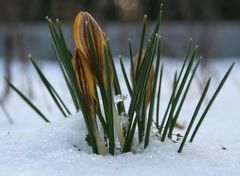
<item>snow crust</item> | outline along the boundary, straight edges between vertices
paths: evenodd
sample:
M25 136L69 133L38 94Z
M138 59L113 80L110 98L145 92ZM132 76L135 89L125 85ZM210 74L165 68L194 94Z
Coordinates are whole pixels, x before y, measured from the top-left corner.
M160 175L233 175L240 175L239 167L240 163L239 158L240 156L238 151L239 143L228 146L226 151L222 150L220 146L214 142L202 145L193 144L186 146L185 151L181 154L176 153L178 145L171 142L162 143L154 139L148 149L134 153L128 153L115 156L99 156L91 153L91 149L87 145L84 140L84 136L85 130L82 118L78 117L71 118L59 120L51 124L44 125L38 130L32 133L6 134L2 134L0 138L0 172L4 175L34 176L52 175L50 176L58 175L62 176L69 175L69 176L86 175L155 175L156 173Z
M185 146L182 154L177 154L178 144L168 141L164 143L159 142L156 138L152 138L150 146L145 150L140 149L135 153L120 154L115 156L100 156L93 154L84 139L85 135L85 126L81 115L77 114L72 117L64 119L53 104L46 92L43 91L39 80L33 70L27 70L31 76L32 84L34 88L34 101L48 116L52 122L51 124L46 124L13 93L6 103L7 107L11 114L16 124L9 126L1 110L0 113L0 175L7 176L69 176L120 175L136 175L140 176L151 175L179 175L190 176L215 175L219 176L230 175L236 176L240 175L240 131L239 124L240 120L239 116L240 112L239 104L240 98L240 87L239 66L237 65L206 118L194 142ZM71 106L71 102L62 79L56 79L60 73L55 64L48 63L44 63L44 72L49 75L50 80L65 99ZM190 91L186 105L181 114L180 122L187 125L192 114L192 111L199 97L198 84L196 80ZM178 62L174 62L168 61L164 70L168 70L164 78L163 97L167 100L162 102L162 107L166 106L168 100L170 85L169 81L172 76L172 71L180 66ZM230 63L225 61L220 61L210 65L210 73L214 79L212 90L216 87ZM15 84L21 86L21 78L18 74L14 78ZM15 72L19 73L19 68L15 65ZM203 76L202 72L198 72L199 76ZM122 76L119 81L123 80ZM179 132L184 133L184 130Z

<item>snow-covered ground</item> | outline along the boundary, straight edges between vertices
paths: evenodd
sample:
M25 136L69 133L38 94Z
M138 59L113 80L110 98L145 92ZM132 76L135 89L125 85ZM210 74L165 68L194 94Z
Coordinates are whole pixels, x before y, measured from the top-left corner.
M184 149L182 154L177 154L178 144L170 142L162 143L157 140L152 139L149 147L145 150L140 149L135 153L128 153L115 156L99 156L91 153L91 149L86 144L84 140L84 124L80 114L77 114L70 118L66 119L60 114L42 85L40 80L33 69L23 69L15 63L13 68L14 78L14 83L26 93L29 88L32 95L32 99L49 118L52 122L50 125L45 123L13 92L4 104L14 121L13 125L9 125L1 108L0 111L0 175L7 176L35 176L42 175L57 176L65 175L69 176L86 175L156 175L194 175L198 176L207 175L240 175L240 122L240 110L239 106L240 102L240 83L239 64L237 63L229 79L226 83L213 105L206 118L193 144L187 144ZM208 96L210 98L218 83L232 61L232 58L227 61L214 61L210 63L208 68L203 67L203 71L198 71L198 79L195 79L184 108L181 114L180 123L187 125L199 98L200 88L202 85L204 73L208 72L214 78ZM43 62L44 73L48 76L51 81L70 107L73 107L70 98L58 67L53 63L47 62ZM180 67L179 62L164 59L165 71L161 106L163 110L168 101L171 87L173 74L175 69ZM0 90L3 91L3 83L2 62L0 65ZM121 82L123 80L118 66ZM184 130L178 132L183 134Z

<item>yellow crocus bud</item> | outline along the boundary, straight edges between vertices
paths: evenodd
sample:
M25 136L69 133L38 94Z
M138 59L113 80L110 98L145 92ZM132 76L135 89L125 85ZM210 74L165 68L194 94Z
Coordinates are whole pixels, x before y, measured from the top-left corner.
M73 67L76 74L78 83L80 90L85 102L89 112L92 117L96 114L97 106L98 108L98 103L95 89L94 82L94 78L93 74L91 70L91 67L89 63L80 49L77 48L74 53L72 60Z
M92 16L87 12L79 12L76 17L75 19L74 26L74 40L75 38L76 47L79 49L86 60L85 62L89 64L91 72L92 72L96 83L99 83L99 80L97 80L96 71L94 68L92 54L91 56L91 51L87 35L86 26L87 24L93 43L93 44L101 71L103 80L106 84L105 65L104 61L105 57L105 48L107 47L107 43L105 34ZM110 66L111 79L113 77L112 74L112 66Z

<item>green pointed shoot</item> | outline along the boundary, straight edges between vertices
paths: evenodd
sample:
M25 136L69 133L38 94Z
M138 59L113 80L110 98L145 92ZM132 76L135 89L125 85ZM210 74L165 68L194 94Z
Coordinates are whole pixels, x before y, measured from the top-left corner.
M40 68L36 62L30 54L29 57L28 57L38 74L42 81L52 98L59 109L62 113L64 117L67 117L67 113L69 115L71 114L67 107L66 106L63 101L60 97L56 91L47 79L42 72ZM65 112L66 110L66 114Z
M169 135L171 136L176 123L180 113L185 100L190 88L191 84L196 72L201 61L201 59L199 59L193 70L192 74L189 80L186 88L184 92L181 100L174 117L170 128L169 131Z
M143 24L142 32L141 34L141 38L139 52L137 65L136 72L136 76L138 75L140 64L141 58L143 51L144 42L146 33L147 23L147 15L144 15Z
M140 117L138 119L138 128L139 138L139 142L140 144L143 140L143 138L145 134L146 119L147 117L147 106L146 97L146 93L143 98L142 104L143 103L141 106L142 107L140 112L137 112L141 115L139 115Z
M189 75L194 62L195 56L197 52L198 46L196 46L194 50L191 58L188 64L187 68L183 77L181 81L181 83L176 93L176 97L175 95L172 106L170 111L169 114L167 122L163 132L163 135L161 141L164 141L167 135L167 132L172 123L174 112L176 108L177 104L182 93L184 87ZM170 138L172 137L170 136L169 136Z
M220 83L213 95L204 111L198 122L190 139L190 142L193 142L194 138L198 131L205 117L214 101L220 91L225 83L228 77L232 70L234 65L235 65L235 63L234 61L227 71Z
M115 140L114 135L114 130L113 113L113 100L111 80L110 75L110 71L109 66L110 68L109 61L109 57L107 53L108 53L105 47L105 58L104 56L105 69L107 85L106 87L107 103L107 113L105 114L107 121L108 136L109 140L109 153L112 155L114 155Z
M151 97L149 110L148 117L147 127L146 131L144 147L145 149L148 146L149 142L150 135L153 118L153 116L155 101L155 97L157 84L158 78L160 67L161 45L161 39L162 38L158 37L158 46L157 53L156 70L156 74L154 80L152 93L152 97Z
M132 87L136 86L135 85L135 79L134 66L133 55L132 50L132 46L130 38L129 41L129 51L130 59L131 67L130 71L131 69L132 81L133 84Z
M205 98L210 85L211 79L212 78L209 78L206 85L204 89L197 105L194 112L190 122L186 131L183 138L180 146L178 150L178 153L181 153L185 143L190 131L197 116L203 102Z
M71 62L72 56L67 47L66 46L64 37L61 37L63 36L58 33L59 29L57 29L56 24L53 23L52 20L47 17L46 16L47 24L48 24L51 36L52 47L53 47L57 56L58 62L63 75L64 79L66 83L70 94L75 106L76 110L79 110L79 104L77 100L76 90L74 88L73 82L71 82L71 78L73 75L74 74ZM59 27L60 29L60 24Z
M93 125L90 120L90 116L85 104L78 85L76 75L73 68L71 59L72 59L71 53L69 51L67 47L66 49L65 41L61 34L60 32L59 34L60 28L59 30L60 26L56 26L50 19L47 19L47 20L52 38L54 49L55 47L56 51L61 68L63 74L76 107L76 110L79 110L81 106L81 109L88 132L89 137L92 147L93 153L98 153L98 150L95 137L94 136Z
M190 51L191 51L192 44L192 40L190 37L189 42L187 53L183 63L179 74L178 77L176 84L176 86L174 87L171 95L166 109L164 115L163 119L159 128L159 134L161 134L164 127L165 122L167 118L167 116L169 112L171 106L173 102L177 87L179 82L180 82L180 78L182 77L183 71L185 68L187 62L189 58Z
M132 95L132 88L131 88L129 80L127 75L126 70L124 66L124 64L121 56L119 56L120 64L124 78L128 91L131 97Z
M6 81L11 88L25 101L38 115L46 122L50 123L50 122L44 114L30 101L32 100L30 100L22 93L21 92L21 91L16 88L6 77L5 79Z
M145 56L146 58L144 59L140 69L139 76L139 80L141 80L137 82L136 86L133 91L132 97L128 113L129 117L129 129L128 129L124 147L123 151L126 152L130 151L132 146L133 138L138 120L139 116L139 113L134 117L134 113L136 110L136 112L140 112L141 105L143 100L142 99L146 92L146 88L149 77L150 72L153 62L155 54L156 48L156 41L158 37L158 35L154 35L156 36L152 39L154 40L149 42L151 43L149 49L148 51L147 49Z
M161 91L162 83L163 69L164 68L163 63L161 66L159 80L158 90L157 97L157 105L156 120L156 126L159 130L159 120L160 106Z
M114 78L113 81L114 79L114 85L115 95L122 95L121 86L120 88L119 80L117 75L116 68L113 58L109 44L109 42L107 42L107 44L108 54L110 59L110 63L112 66ZM117 104L118 110L118 114L124 113L126 112L125 109L124 102L120 102Z
M173 103L174 98L176 93L177 85L178 82L174 80L177 80L175 79L177 74L177 71L175 71L173 82L173 88L170 99L169 100L167 107L165 111L164 116L161 122L161 124L158 130L159 132L159 134L161 134L164 127L165 121L167 120L167 116L171 107Z

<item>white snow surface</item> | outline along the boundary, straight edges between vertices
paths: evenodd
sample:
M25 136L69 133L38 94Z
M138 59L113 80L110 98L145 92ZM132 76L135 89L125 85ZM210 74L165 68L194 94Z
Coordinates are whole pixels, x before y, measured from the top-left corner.
M86 176L99 175L136 175L140 176L151 175L182 175L186 176L191 175L199 176L206 175L214 175L218 176L225 175L237 176L240 175L240 130L239 126L240 118L240 110L239 106L240 102L240 82L239 65L237 63L229 79L226 83L213 105L201 127L194 142L185 146L181 154L177 153L179 143L174 143L170 141L163 143L155 138L151 138L150 146L144 151L141 146L133 153L127 153L114 156L109 155L103 156L92 154L91 149L85 142L85 130L84 122L80 113L78 113L68 118L63 118L42 85L34 70L29 69L22 72L18 64L14 63L14 83L27 94L28 84L32 87L33 100L48 117L52 122L50 125L45 123L13 92L5 103L6 107L14 121L13 125L8 124L4 114L0 108L0 176L77 176L82 175ZM54 63L44 62L42 64L44 71L73 112L73 107L59 69ZM195 80L186 101L185 107L181 113L179 122L183 124L187 125L199 98L199 82ZM162 103L161 101L162 112L168 102L172 79L175 68L179 68L180 64L176 61L170 61L164 59L165 67L165 75L163 80ZM213 78L213 84L210 89L208 96L210 98L221 78L231 63L232 59L228 59L228 61L212 61L209 65L209 73ZM201 81L206 68L204 67L203 72L199 71L198 76ZM119 70L120 81L124 80ZM184 134L185 130L179 130L180 134ZM30 83L25 80L28 75ZM4 79L0 79L2 85ZM0 90L4 89L0 85ZM126 88L122 89L127 92ZM117 68L120 69L118 64Z

